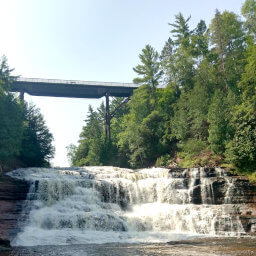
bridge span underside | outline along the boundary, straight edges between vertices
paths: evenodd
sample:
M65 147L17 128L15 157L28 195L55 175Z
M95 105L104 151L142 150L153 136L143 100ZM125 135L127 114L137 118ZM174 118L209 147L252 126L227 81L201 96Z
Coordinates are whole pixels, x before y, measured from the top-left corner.
M19 78L11 84L10 89L13 92L20 92L20 99L24 101L24 93L34 96L66 97L69 98L100 98L104 96L106 97L106 118L105 122L106 138L111 139L110 128L110 121L113 116L110 112L109 99L110 96L119 97L125 97L127 98L131 96L133 92L133 90L138 88L138 85L130 83L94 82L71 80L45 79L33 78Z
M57 97L80 98L100 98L107 95L117 97L128 97L132 95L134 89L138 88L138 85L130 83L94 82L71 80L45 79L25 78L19 78L11 84L11 91L15 92L19 92L22 94L26 93L33 96L44 96Z

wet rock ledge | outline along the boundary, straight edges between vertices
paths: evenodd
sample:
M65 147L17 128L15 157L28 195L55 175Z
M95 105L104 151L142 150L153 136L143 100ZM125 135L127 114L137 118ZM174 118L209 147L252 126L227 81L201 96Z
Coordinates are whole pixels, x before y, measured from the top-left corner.
M240 220L244 228L245 232L256 235L256 184L251 182L245 177L241 176L237 176L222 169L218 168L205 168L201 169L195 168L188 169L174 168L170 168L170 176L175 179L179 179L183 182L180 183L181 189L189 189L192 179L193 181L192 198L192 203L199 205L203 203L202 196L202 192L205 185L209 186L209 197L205 203L208 204L220 205L224 204L226 209L234 215L235 212L234 221ZM22 208L26 201L27 194L29 191L29 183L25 181L12 178L8 176L0 176L0 247L3 245L8 248L8 241L11 241L20 230L21 227L18 224L19 220L24 220L26 217L26 213L22 214Z
M9 245L8 241L10 241L17 233L19 231L18 222L22 217L21 212L22 214L22 206L26 199L26 196L29 190L29 184L25 181L14 179L10 177L4 175L0 177L0 247L8 247Z
M218 205L225 204L227 212L236 212L236 216L232 216L240 220L246 233L252 235L256 236L256 183L250 182L248 178L244 176L239 176L224 168L212 168L208 167L192 168L183 168L171 167L170 170L170 175L174 178L182 178L186 189L188 187L193 177L195 184L192 194L192 204L202 204L202 191L203 181L207 180L207 185L209 183L212 194L210 193L211 198L208 198L208 204ZM194 175L195 171L196 171L198 175Z

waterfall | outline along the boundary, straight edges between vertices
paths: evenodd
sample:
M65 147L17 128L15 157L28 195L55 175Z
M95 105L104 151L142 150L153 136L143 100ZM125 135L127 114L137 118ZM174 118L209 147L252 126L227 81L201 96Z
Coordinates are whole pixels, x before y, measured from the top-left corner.
M196 168L173 171L168 169L158 168L135 170L125 169L114 167L85 167L83 168L31 168L12 171L9 175L19 179L24 179L30 182L30 190L27 196L27 202L24 210L29 211L26 221L21 224L22 230L12 243L16 245L40 245L124 242L132 243L137 242L163 242L201 235L238 235L244 233L242 225L236 214L236 210L231 203L232 189L232 180L218 169L208 170L204 168ZM215 183L220 178L226 183L223 202L216 206Z

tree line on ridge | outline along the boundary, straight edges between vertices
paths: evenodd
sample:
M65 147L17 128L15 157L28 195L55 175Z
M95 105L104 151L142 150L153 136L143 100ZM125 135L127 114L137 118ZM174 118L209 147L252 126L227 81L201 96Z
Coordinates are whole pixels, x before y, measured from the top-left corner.
M96 165L114 165L124 167L141 168L155 165L159 166L176 165L183 167L203 166L208 165L213 166L217 165L232 166L256 179L256 43L256 0L246 0L242 7L242 12L243 19L235 13L227 11L221 12L217 10L209 26L202 20L192 30L189 26L190 17L186 18L180 13L176 15L174 23L170 24L170 36L165 43L162 50L159 54L152 46L146 45L139 56L141 62L133 69L138 76L133 81L141 86L131 96L129 103L119 107L111 121L111 142L105 137L105 107L103 103L96 111L90 107L86 122L81 132L78 146L72 145L68 146L68 156L73 166ZM123 100L119 98L113 98L110 108L113 112Z

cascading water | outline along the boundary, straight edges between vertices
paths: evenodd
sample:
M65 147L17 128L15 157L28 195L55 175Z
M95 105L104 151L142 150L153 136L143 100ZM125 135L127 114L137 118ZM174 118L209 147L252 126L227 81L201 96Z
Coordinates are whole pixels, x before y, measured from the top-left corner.
M136 171L112 167L86 167L84 168L61 168L45 169L39 168L19 169L10 173L10 176L30 181L30 188L25 209L29 214L25 223L21 223L23 229L12 243L16 245L48 245L98 243L121 242L163 242L182 239L191 236L206 234L211 235L236 235L244 232L239 218L234 214L235 210L230 203L232 181L217 169L214 173L206 173L204 168L196 168L173 172L167 169L155 168ZM226 196L222 204L215 205L213 182L216 177L225 179L227 186Z

